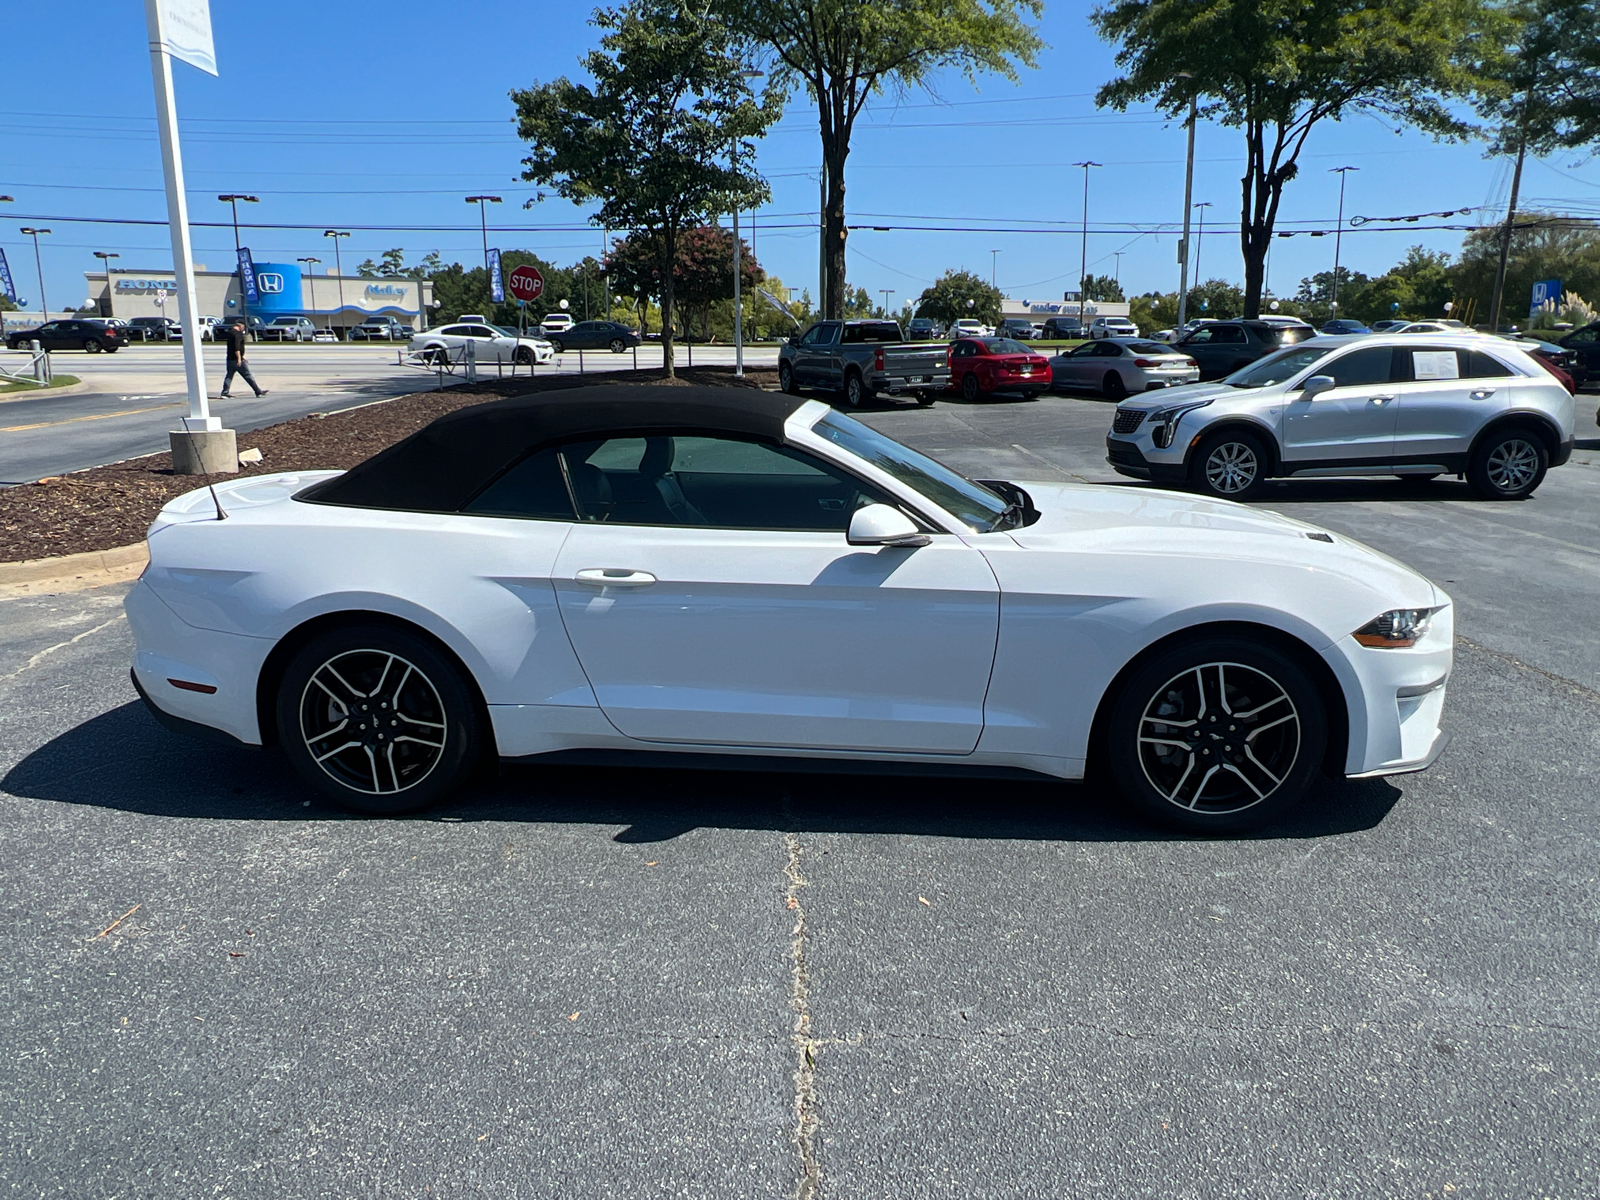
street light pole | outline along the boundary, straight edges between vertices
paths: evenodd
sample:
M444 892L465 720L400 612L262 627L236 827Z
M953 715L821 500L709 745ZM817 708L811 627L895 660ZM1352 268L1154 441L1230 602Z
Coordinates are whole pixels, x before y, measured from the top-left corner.
M1337 301L1339 282L1340 256L1343 220L1342 214L1343 210L1346 179L1346 174L1351 171L1357 171L1361 168L1350 166L1330 169L1330 173L1339 173L1341 177L1339 194L1338 217L1336 232L1335 255L1332 286L1332 302L1331 307L1335 316L1337 316Z
M1200 202L1193 205L1194 208L1201 210L1198 225L1198 233L1195 252L1195 287L1203 285L1200 276L1200 258L1203 247L1204 219L1205 214L1203 210L1212 206L1212 202Z
M1089 185L1089 173L1091 168L1097 168L1103 165L1096 162L1086 160L1071 165L1083 168L1085 172L1082 223L1082 234L1079 291L1079 317L1081 323L1086 315L1087 239L1087 212Z
M219 201L230 203L236 255L235 264L235 274L239 273L238 257L241 246L238 227L237 202L259 203L259 198L242 194L223 194L218 196ZM241 273L240 278L240 297L241 315L248 316L248 302L245 294L244 283Z
M889 296L894 294L895 289L881 288L879 291L883 294L884 298L883 310L885 319L889 319Z
M45 287L43 278L38 237L42 234L49 235L52 231L46 228L21 227L21 233L32 236L35 252L43 320L48 322L48 308L45 296Z
M480 222L482 231L484 267L487 275L489 268L486 223L486 204L491 203L502 203L502 198L498 196L487 195L467 196L465 202L478 204L480 212Z
M107 304L109 309L111 302L112 292L110 274L110 259L119 258L120 254L113 252L94 251L93 256L101 260L107 276ZM111 312L107 311L104 316L112 316Z
M1186 322L1187 298L1189 287L1189 253L1192 206L1192 186L1194 163L1195 131L1197 120L1197 99L1191 95L1189 116L1187 122L1187 157L1186 161L1182 239L1180 243L1180 283L1178 305L1177 325L1180 330ZM1188 78L1187 73L1179 73Z
M342 257L340 253L340 239L352 236L348 231L327 230L324 234L325 237L333 238L336 256L336 277L338 281L339 309L339 316L342 322L344 307L342 264Z
M991 287L997 287L997 256L1000 251L997 249L991 249Z
M312 313L315 314L316 308L314 290L314 266L322 261L315 257L308 256L295 259L299 263L304 264L307 277L311 280L311 305Z

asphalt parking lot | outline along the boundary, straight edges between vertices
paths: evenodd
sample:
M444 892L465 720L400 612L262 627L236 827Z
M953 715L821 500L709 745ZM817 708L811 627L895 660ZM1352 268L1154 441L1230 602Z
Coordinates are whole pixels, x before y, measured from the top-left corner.
M1600 1188L1600 1029L1596 1029L1600 790L1600 440L1590 396L1580 406L1580 450L1528 503L1486 506L1443 479L1420 493L1375 480L1285 484L1264 501L1412 562L1455 596L1460 644L1445 717L1453 745L1425 775L1323 784L1307 809L1251 839L1190 841L1136 823L1096 789L1041 783L621 770L511 769L455 806L409 820L356 820L307 800L275 755L190 744L155 726L133 696L120 588L0 602L0 1046L0 1195L822 1197L1592 1197ZM977 475L1119 484L1102 462L1107 404L1050 396L1037 402L877 409L866 420Z

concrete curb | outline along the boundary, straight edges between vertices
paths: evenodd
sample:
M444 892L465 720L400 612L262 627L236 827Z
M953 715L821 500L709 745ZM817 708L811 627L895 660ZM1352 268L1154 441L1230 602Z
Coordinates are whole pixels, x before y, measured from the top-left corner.
M30 389L15 393L0 394L0 403L12 402L44 396L52 397L63 396L91 390L92 381L80 379L77 383L60 387Z
M63 556L0 564L0 598L74 592L133 580L143 571L149 559L147 543L141 542L105 551L93 551Z

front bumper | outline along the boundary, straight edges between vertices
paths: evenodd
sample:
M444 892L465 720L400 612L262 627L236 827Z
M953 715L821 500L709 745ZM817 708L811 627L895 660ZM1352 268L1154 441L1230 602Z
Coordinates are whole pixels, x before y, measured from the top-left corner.
M1133 478L1161 483L1182 484L1187 479L1183 463L1165 463L1152 461L1146 458L1138 444L1130 440L1109 433L1106 438L1107 452L1107 462L1119 473Z

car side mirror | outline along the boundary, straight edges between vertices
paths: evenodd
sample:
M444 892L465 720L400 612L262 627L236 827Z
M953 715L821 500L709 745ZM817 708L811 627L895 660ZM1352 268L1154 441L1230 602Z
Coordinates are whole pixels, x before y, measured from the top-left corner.
M886 546L912 548L930 545L931 539L919 531L916 526L904 513L886 504L868 504L853 512L848 528L847 543L854 546Z
M1331 390L1337 386L1335 378L1325 375L1314 375L1305 380L1301 386L1301 398L1308 400L1313 399L1318 395Z

